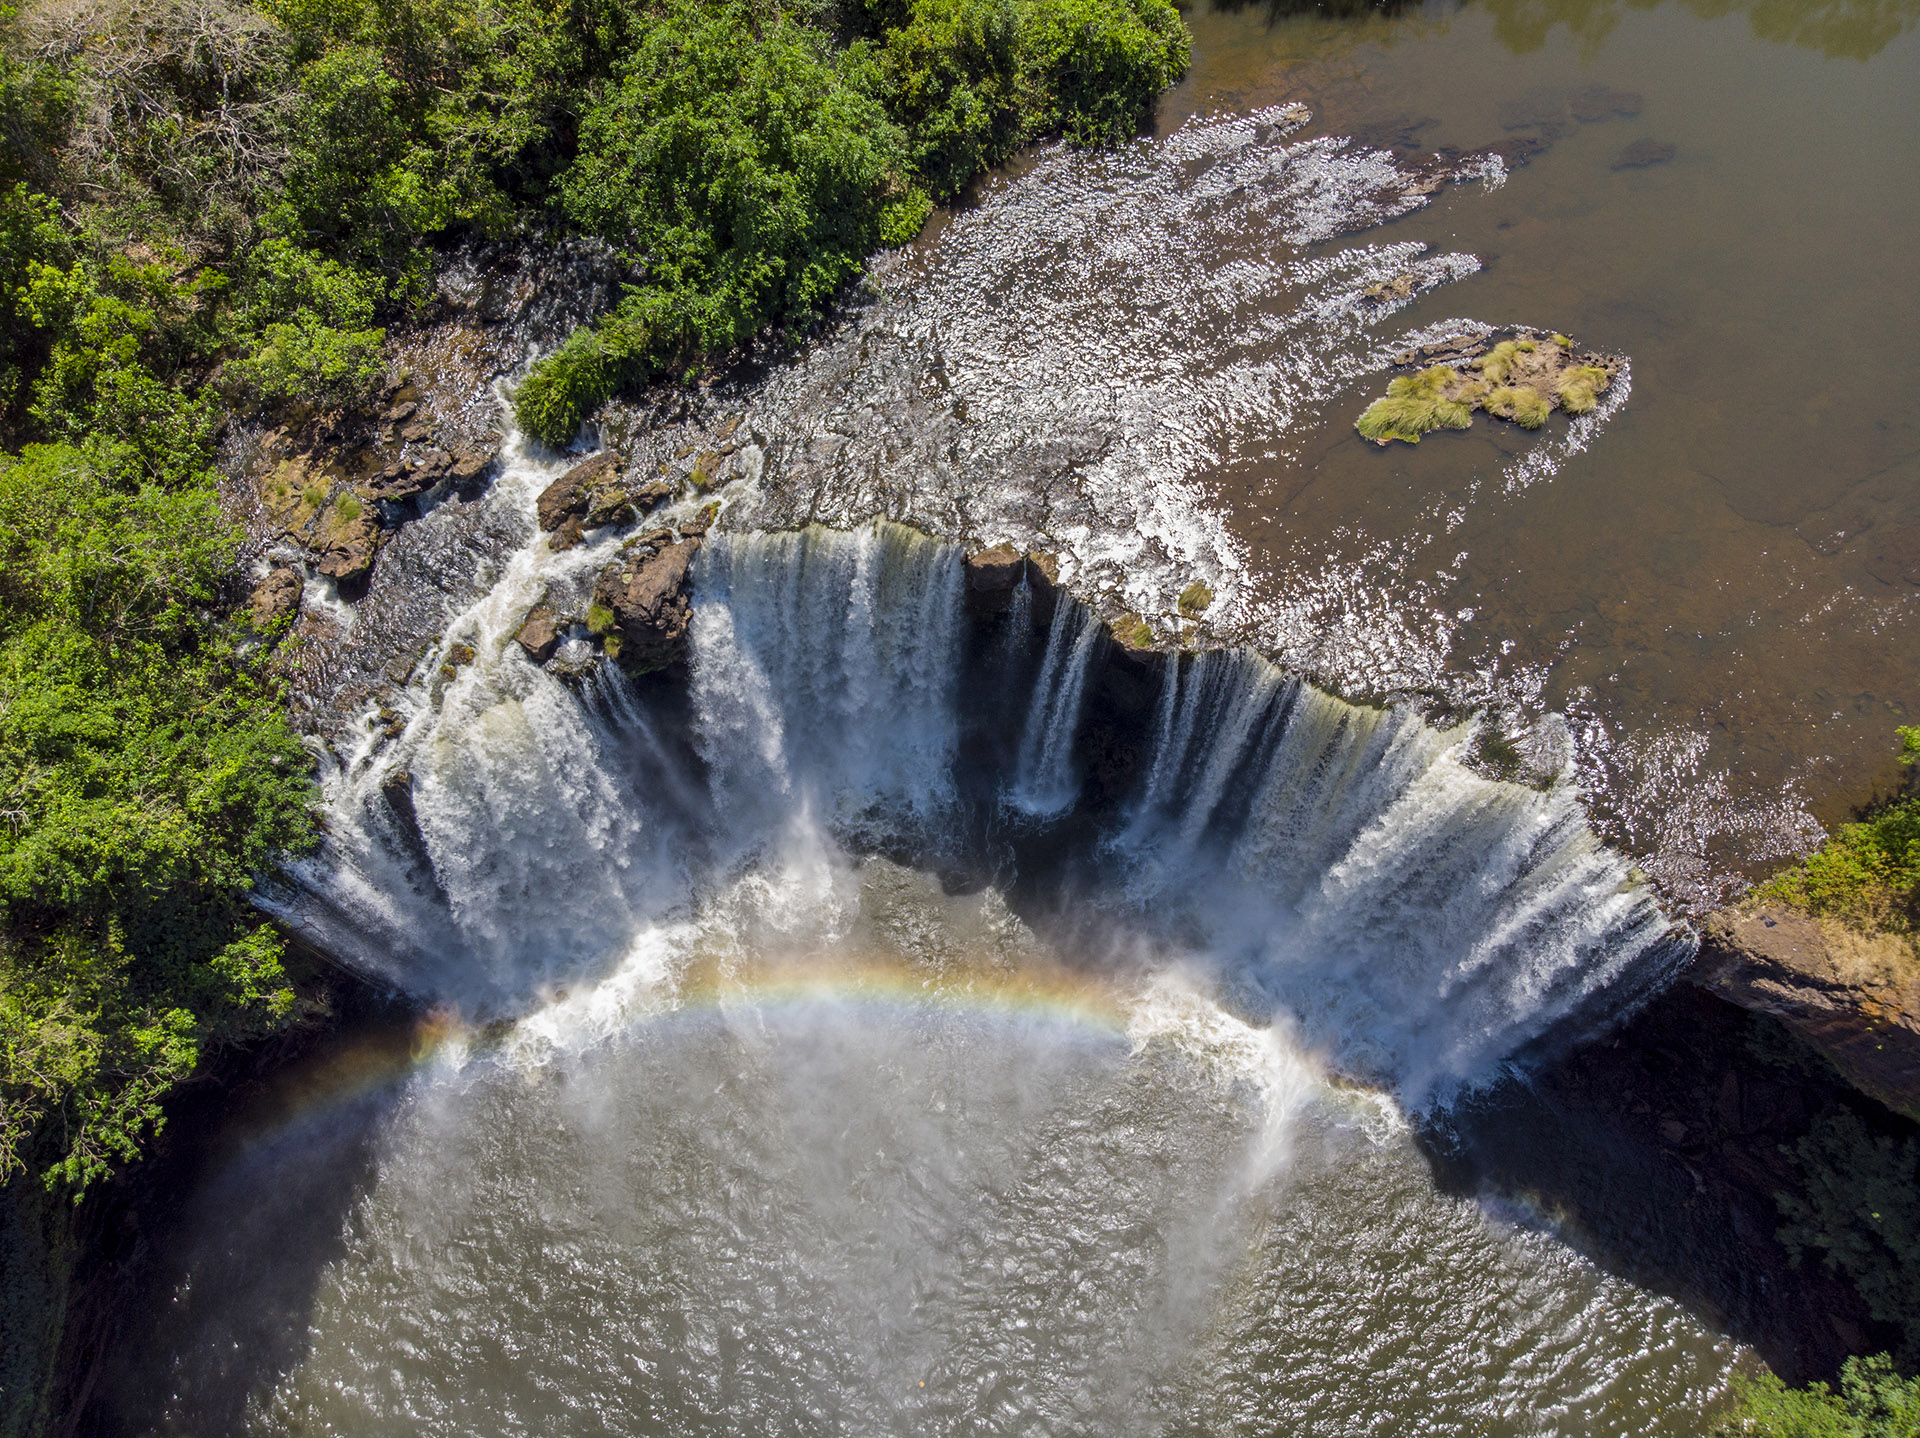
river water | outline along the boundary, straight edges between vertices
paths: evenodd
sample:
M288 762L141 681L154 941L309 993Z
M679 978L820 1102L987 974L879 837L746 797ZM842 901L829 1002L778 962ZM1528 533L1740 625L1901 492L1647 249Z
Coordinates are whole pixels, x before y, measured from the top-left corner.
M1041 154L878 271L878 287L804 357L717 385L690 415L612 414L606 435L667 461L723 415L745 416L695 574L691 669L684 688L544 673L511 640L531 604L580 597L620 536L554 555L532 522L533 498L568 462L513 442L490 494L444 505L400 533L325 665L327 847L266 895L276 914L428 1012L404 1032L344 1038L230 1116L165 1235L158 1281L104 1387L113 1431L200 1434L906 1433L1697 1434L1748 1355L1676 1303L1613 1278L1560 1237L1554 1211L1437 1188L1414 1137L1456 1102L1583 1038L1668 977L1688 946L1667 915L1713 896L1874 783L1893 723L1912 719L1914 454L1915 13L1906 7L1471 7L1334 18L1194 9L1195 65L1152 140L1112 157ZM1630 376L1597 417L1527 438L1492 424L1380 452L1349 427L1407 338L1477 324L1551 327L1627 360ZM1131 757L1113 780L1098 615L1126 611L1210 652L1144 661ZM1049 548L1090 608L1025 587L988 621L967 611L957 541ZM1492 776L1484 740L1513 740L1527 783ZM1198 576L1217 596L1199 621L1172 602ZM1380 305L1364 289L1404 273L1420 294Z
M1403 152L1528 137L1547 143L1495 196L1452 190L1382 233L1480 257L1480 273L1417 301L1402 317L1412 325L1458 313L1554 328L1632 358L1634 395L1597 445L1565 460L1550 483L1511 482L1515 433L1490 426L1379 452L1342 424L1378 391L1377 379L1343 388L1283 460L1222 466L1210 486L1276 588L1314 593L1337 611L1354 589L1382 592L1443 632L1449 666L1499 674L1583 728L1588 784L1631 848L1659 854L1674 897L1708 899L1808 837L1807 817L1831 824L1894 776L1892 728L1920 715L1920 648L1912 638L1920 590L1920 291L1903 280L1920 262L1920 4L1630 4L1534 2L1416 6L1337 19L1261 5L1191 12L1196 64L1161 119L1171 129L1191 114L1301 100L1315 112L1306 134L1358 135ZM1643 142L1671 150L1658 164L1625 164Z

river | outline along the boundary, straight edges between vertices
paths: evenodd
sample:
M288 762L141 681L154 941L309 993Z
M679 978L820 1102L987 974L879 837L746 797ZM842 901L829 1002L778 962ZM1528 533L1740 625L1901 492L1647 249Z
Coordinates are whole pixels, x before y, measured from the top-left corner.
M646 400L607 416L605 438L661 462L730 433L721 520L695 559L689 663L678 679L568 678L532 665L512 638L533 602L581 600L619 535L556 554L533 522L534 498L570 461L511 440L496 484L403 530L305 696L323 744L328 844L265 894L276 915L414 1005L403 1023L329 1040L213 1125L99 1402L109 1432L1697 1434L1751 1354L1674 1299L1637 1288L1583 1254L1552 1207L1437 1184L1418 1136L1445 1131L1450 1107L1580 1043L1668 979L1690 943L1676 918L1801 845L1886 777L1893 725L1914 719L1912 612L1920 587L1914 267L1920 52L1907 6L1463 6L1333 16L1194 9L1195 63L1152 138L1108 158L1049 151L998 177L901 256L807 354L721 381L693 407ZM1530 437L1492 422L1381 451L1351 430L1398 348L1468 324L1560 330L1627 366L1601 413ZM1069 594L1034 574L984 609L967 586L963 547L1000 539L1054 554ZM1124 615L1203 651L1179 660L1111 645L1095 621ZM1215 596L1198 617L1173 601L1197 577ZM1492 735L1524 761L1504 778L1485 761ZM1383 303L1365 291L1405 273L1415 292ZM415 641L427 650L402 683L389 663Z

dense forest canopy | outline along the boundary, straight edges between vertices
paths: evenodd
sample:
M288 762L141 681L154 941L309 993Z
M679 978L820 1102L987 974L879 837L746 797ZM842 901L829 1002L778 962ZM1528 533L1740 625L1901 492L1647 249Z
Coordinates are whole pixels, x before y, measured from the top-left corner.
M593 235L614 247L634 277L616 308L534 369L516 401L527 430L556 443L620 386L679 372L768 331L804 330L879 247L903 243L974 175L1038 138L1107 145L1135 136L1188 58L1187 32L1165 0L44 0L0 11L0 1173L35 1172L76 1192L140 1152L168 1088L193 1073L210 1047L270 1031L294 1013L281 940L248 904L255 875L313 840L310 764L287 723L258 634L240 612L239 535L215 502L214 445L224 425L290 408L352 407L383 383L388 336L428 300L436 252L465 236Z

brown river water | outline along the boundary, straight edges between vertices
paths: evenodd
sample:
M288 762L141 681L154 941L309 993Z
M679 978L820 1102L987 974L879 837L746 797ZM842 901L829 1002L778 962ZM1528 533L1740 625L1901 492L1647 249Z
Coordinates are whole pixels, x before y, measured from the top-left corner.
M1543 483L1502 482L1520 435L1492 423L1380 451L1346 425L1379 389L1378 378L1339 392L1299 447L1265 462L1252 455L1212 476L1212 491L1276 588L1390 593L1398 604L1451 618L1450 666L1495 672L1575 722L1596 803L1636 852L1668 851L1660 875L1675 898L1703 901L1808 840L1895 777L1893 728L1920 715L1920 143L1920 4L1624 4L1549 1L1331 14L1258 5L1189 11L1195 64L1161 111L1164 131L1193 115L1301 100L1314 112L1304 135L1352 135L1405 154L1536 136L1547 145L1491 196L1463 186L1369 236L1476 254L1484 270L1424 296L1399 317L1412 327L1458 314L1556 329L1632 360L1632 397L1599 439Z

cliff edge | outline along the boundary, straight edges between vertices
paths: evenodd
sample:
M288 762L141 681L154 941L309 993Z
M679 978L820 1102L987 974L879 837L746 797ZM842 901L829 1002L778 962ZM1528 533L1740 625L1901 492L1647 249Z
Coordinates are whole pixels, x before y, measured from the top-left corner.
M1693 983L1743 1008L1777 1017L1826 1056L1843 1075L1865 1093L1910 1118L1920 1120L1920 962L1910 941L1899 935L1863 933L1830 919L1811 918L1783 904L1753 902L1714 912L1704 921L1700 954L1687 975Z

